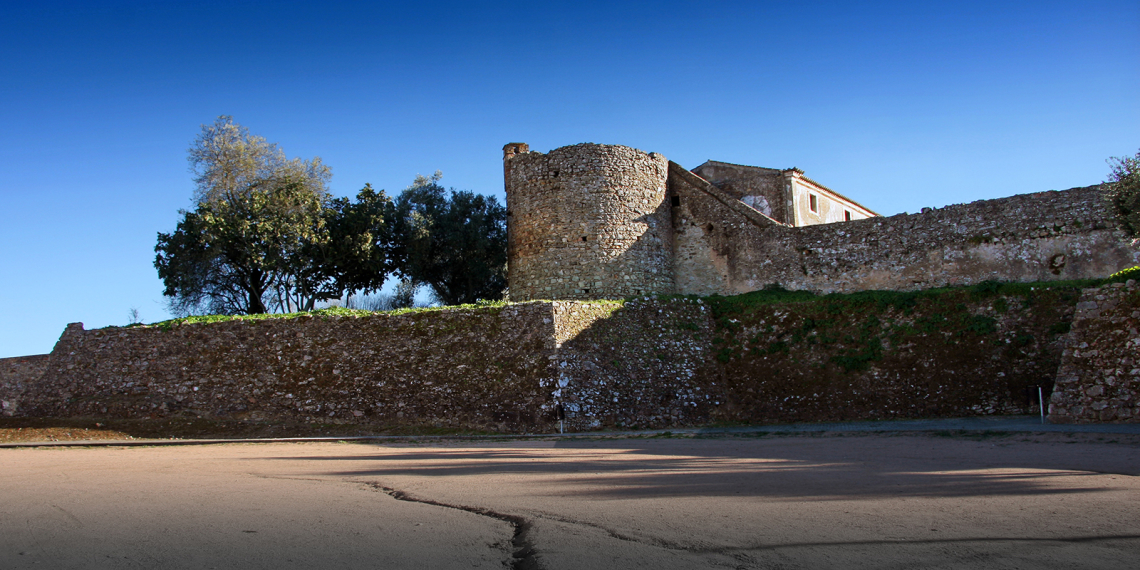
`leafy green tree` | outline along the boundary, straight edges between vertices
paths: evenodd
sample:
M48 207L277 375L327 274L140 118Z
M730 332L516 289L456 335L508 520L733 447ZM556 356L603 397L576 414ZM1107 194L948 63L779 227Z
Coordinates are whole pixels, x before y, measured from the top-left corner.
M331 171L317 159L287 159L277 146L251 134L227 117L221 117L212 125L206 125L190 149L189 158L195 178L197 208L185 212L174 233L158 233L155 264L174 313L244 314L311 310L318 301L341 298L346 291L378 289L392 266L389 224L394 208L390 198L366 185L354 203L346 198L330 199L327 186Z
M344 197L332 200L324 211L324 226L328 238L307 252L310 258L319 261L320 272L316 279L328 284L325 298L329 295L360 291L366 293L378 290L383 286L386 276L395 269L392 221L395 217L395 205L383 190L377 191L368 183L357 195L355 203Z
M172 298L171 308L177 315L206 312L218 314L252 314L269 312L268 305L276 299L279 310L288 306L289 295L296 286L297 275L304 275L303 251L322 238L319 199L299 186L286 184L224 200L201 202L194 211L185 212L175 231L170 234L159 233L155 266L165 285L164 295Z
M420 177L396 199L395 231L397 246L393 254L400 260L398 271L406 280L429 287L439 301L448 305L473 303L481 299L500 299L506 287L506 210L495 198L466 191L446 190L438 183L441 175L438 171L432 178Z
M1116 216L1131 237L1140 237L1140 151L1135 156L1115 157L1108 160L1112 169L1108 181L1108 196Z

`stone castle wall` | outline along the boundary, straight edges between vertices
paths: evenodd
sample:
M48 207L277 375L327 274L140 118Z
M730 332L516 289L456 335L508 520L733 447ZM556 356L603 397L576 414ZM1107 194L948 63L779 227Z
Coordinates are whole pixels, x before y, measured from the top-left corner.
M1129 243L1113 221L1098 186L1045 192L932 209L919 213L794 228L746 217L712 192L715 188L695 176L685 176L678 167L671 169L670 190L677 199L673 212L677 249L673 274L680 293L729 295L753 291L774 283L790 289L824 292L848 292L879 289L904 291L976 283L988 280L1020 282L1100 278L1140 263L1140 249Z
M352 317L308 317L177 325L167 329L156 326L83 330L81 323L69 325L52 352L42 379L26 389L20 411L31 416L159 417L184 414L196 416L281 421L349 422L384 425L417 425L477 429L524 431L542 422L549 409L549 391L543 384L552 382L553 321L549 304L527 303L508 306Z
M1097 186L1036 193L897 215L794 228L779 221L786 204L766 215L739 201L746 192L775 194L779 171L757 170L757 180L743 177L749 188L719 187L661 156L622 146L585 144L559 148L546 153L526 152L525 145L513 144L504 149L510 240L509 264L511 296L515 300L617 298L656 293L732 295L757 290L773 283L794 290L845 292L880 289L905 291L994 280L1019 282L1099 278L1140 263L1140 246L1128 243L1114 221ZM708 163L701 170L709 176L738 177L728 164Z
M1049 408L1049 420L1056 423L1125 422L1140 422L1140 313L1140 286L1131 279L1127 284L1118 283L1085 290L1076 308L1068 346L1063 354Z
M1060 330L1071 318L1078 294L1045 290L1025 297L955 292L870 303L859 297L764 304L736 311L731 300L642 297L621 302L555 301L389 315L314 317L86 330L70 324L51 354L42 378L26 385L16 415L46 417L109 417L132 418L188 416L268 421L345 422L383 427L424 426L511 432L556 432L559 406L565 412L567 428L695 426L717 421L760 423L1026 413L1036 410L1028 387L1050 384L1061 356Z
M40 378L46 368L48 360L48 354L0 359L0 416L12 416L19 410L20 402L26 389Z
M789 201L785 187L787 183L782 171L774 169L753 167L710 161L692 170L692 172L737 199L744 199L749 196L753 197L750 205L759 211L779 222L791 225L793 221L789 215L792 205Z
M614 145L581 144L557 149L545 154L535 152L507 153L505 164L509 226L509 279L511 300L614 298L672 292L671 258L672 240L666 196L667 161L660 155Z

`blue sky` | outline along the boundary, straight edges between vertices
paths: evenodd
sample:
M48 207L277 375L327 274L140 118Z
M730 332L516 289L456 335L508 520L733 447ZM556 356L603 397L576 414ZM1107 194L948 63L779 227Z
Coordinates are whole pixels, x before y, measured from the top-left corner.
M708 159L781 168L798 166L809 176L886 214L988 198L1098 183L1108 174L1105 158L1137 153L1140 134L1140 2L983 2L617 2L292 2L4 2L0 15L0 302L0 357L49 352L67 322L82 321L87 328L126 324L132 306L147 323L168 318L153 263L156 232L173 230L182 208L192 207L186 150L202 126L225 114L300 158L319 156L333 168L332 189L339 195L353 194L367 182L396 194L419 173L444 172L443 184L502 197L501 146L524 141L541 151L581 142L622 144L660 153L690 169Z

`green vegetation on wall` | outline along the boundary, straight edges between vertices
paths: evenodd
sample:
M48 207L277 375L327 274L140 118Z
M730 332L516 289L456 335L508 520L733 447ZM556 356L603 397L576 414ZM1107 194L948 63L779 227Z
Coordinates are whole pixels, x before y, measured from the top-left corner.
M1083 281L1022 284L987 282L972 286L909 292L871 291L849 294L816 295L773 288L737 296L706 298L716 325L712 351L722 370L726 405L713 414L730 421L810 421L1029 412L1034 404L1037 385L1049 390L1060 357L1061 335L1067 332L1081 288L1095 284Z

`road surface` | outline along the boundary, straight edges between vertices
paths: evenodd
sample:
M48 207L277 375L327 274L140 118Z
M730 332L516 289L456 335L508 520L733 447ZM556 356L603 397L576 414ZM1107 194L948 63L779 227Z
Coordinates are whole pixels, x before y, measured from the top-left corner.
M813 435L681 438L404 443L295 443L119 448L0 449L0 568L544 568L549 570L595 568L1128 568L1140 563L1140 447L1135 436L1077 434L939 435L830 433Z

